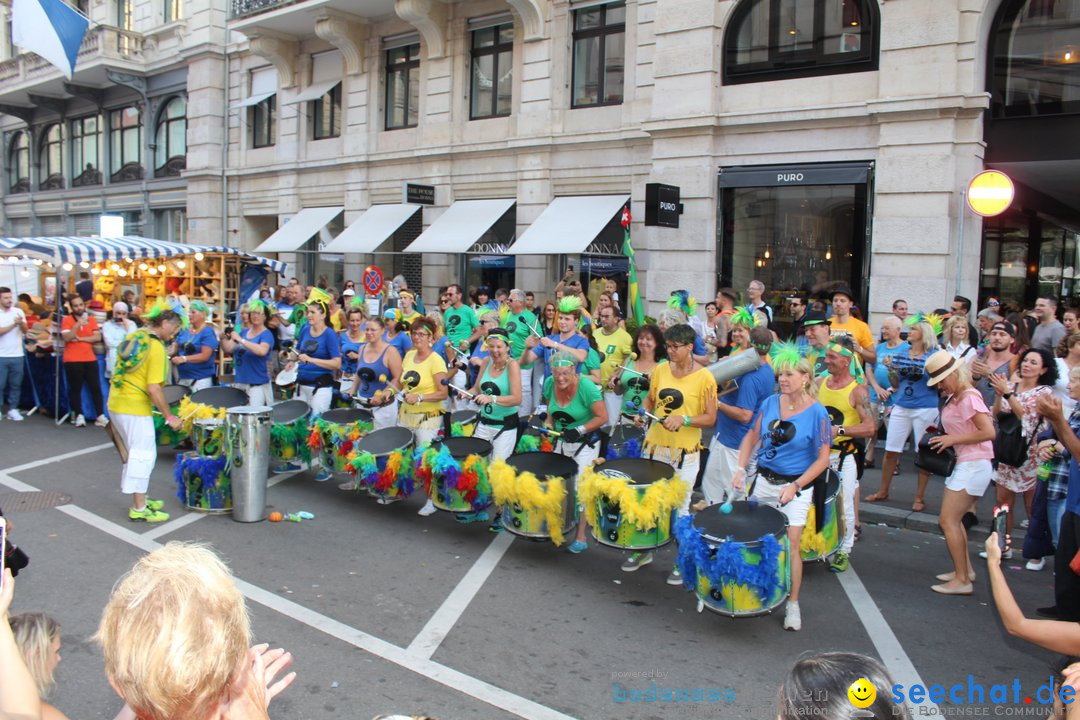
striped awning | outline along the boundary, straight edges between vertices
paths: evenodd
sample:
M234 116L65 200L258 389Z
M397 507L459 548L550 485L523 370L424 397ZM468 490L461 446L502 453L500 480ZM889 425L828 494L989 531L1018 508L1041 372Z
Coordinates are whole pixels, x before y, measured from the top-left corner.
M77 264L83 262L94 263L113 260L166 258L193 254L198 252L236 255L244 262L264 266L273 271L284 274L287 269L287 263L251 254L237 249L220 246L202 246L168 242L136 236L126 236L110 238L75 236L49 236L45 237L0 238L0 253L33 255L53 262Z

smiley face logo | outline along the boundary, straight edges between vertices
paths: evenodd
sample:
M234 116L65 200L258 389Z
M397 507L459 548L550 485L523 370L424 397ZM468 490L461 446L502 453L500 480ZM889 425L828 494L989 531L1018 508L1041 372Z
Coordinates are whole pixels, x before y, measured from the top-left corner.
M848 691L848 697L853 706L857 708L864 709L873 704L876 698L876 687L865 678L860 678L849 686Z

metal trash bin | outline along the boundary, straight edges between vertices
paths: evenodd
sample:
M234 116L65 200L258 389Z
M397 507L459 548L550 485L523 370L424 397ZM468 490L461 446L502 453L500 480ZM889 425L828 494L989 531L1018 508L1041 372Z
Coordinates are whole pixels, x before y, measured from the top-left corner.
M270 452L270 430L274 410L268 406L238 406L227 408L225 439L229 467L231 471L231 480L233 504L233 520L240 522L257 522L266 519L266 498Z

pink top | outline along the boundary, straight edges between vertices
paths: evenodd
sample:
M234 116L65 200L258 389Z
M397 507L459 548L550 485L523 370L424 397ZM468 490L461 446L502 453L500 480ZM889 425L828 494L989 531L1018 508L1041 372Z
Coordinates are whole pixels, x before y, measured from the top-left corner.
M975 416L980 413L989 415L989 411L979 391L971 387L957 396L951 397L942 410L942 423L947 434L952 435L964 435L976 431ZM993 459L994 455L992 439L978 443L954 445L958 462L965 462L983 459Z

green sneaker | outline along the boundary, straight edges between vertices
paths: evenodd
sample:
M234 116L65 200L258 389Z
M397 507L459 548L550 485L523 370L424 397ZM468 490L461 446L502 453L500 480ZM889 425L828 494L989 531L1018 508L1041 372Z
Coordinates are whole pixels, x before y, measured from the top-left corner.
M849 566L849 557L847 553L843 551L838 551L834 556L828 568L833 572L839 573L847 570Z
M155 511L160 510L164 507L164 501L156 499L146 498L145 503L146 507L150 509Z
M153 523L163 522L169 519L169 514L153 509L149 505L141 511L129 508L129 520Z

